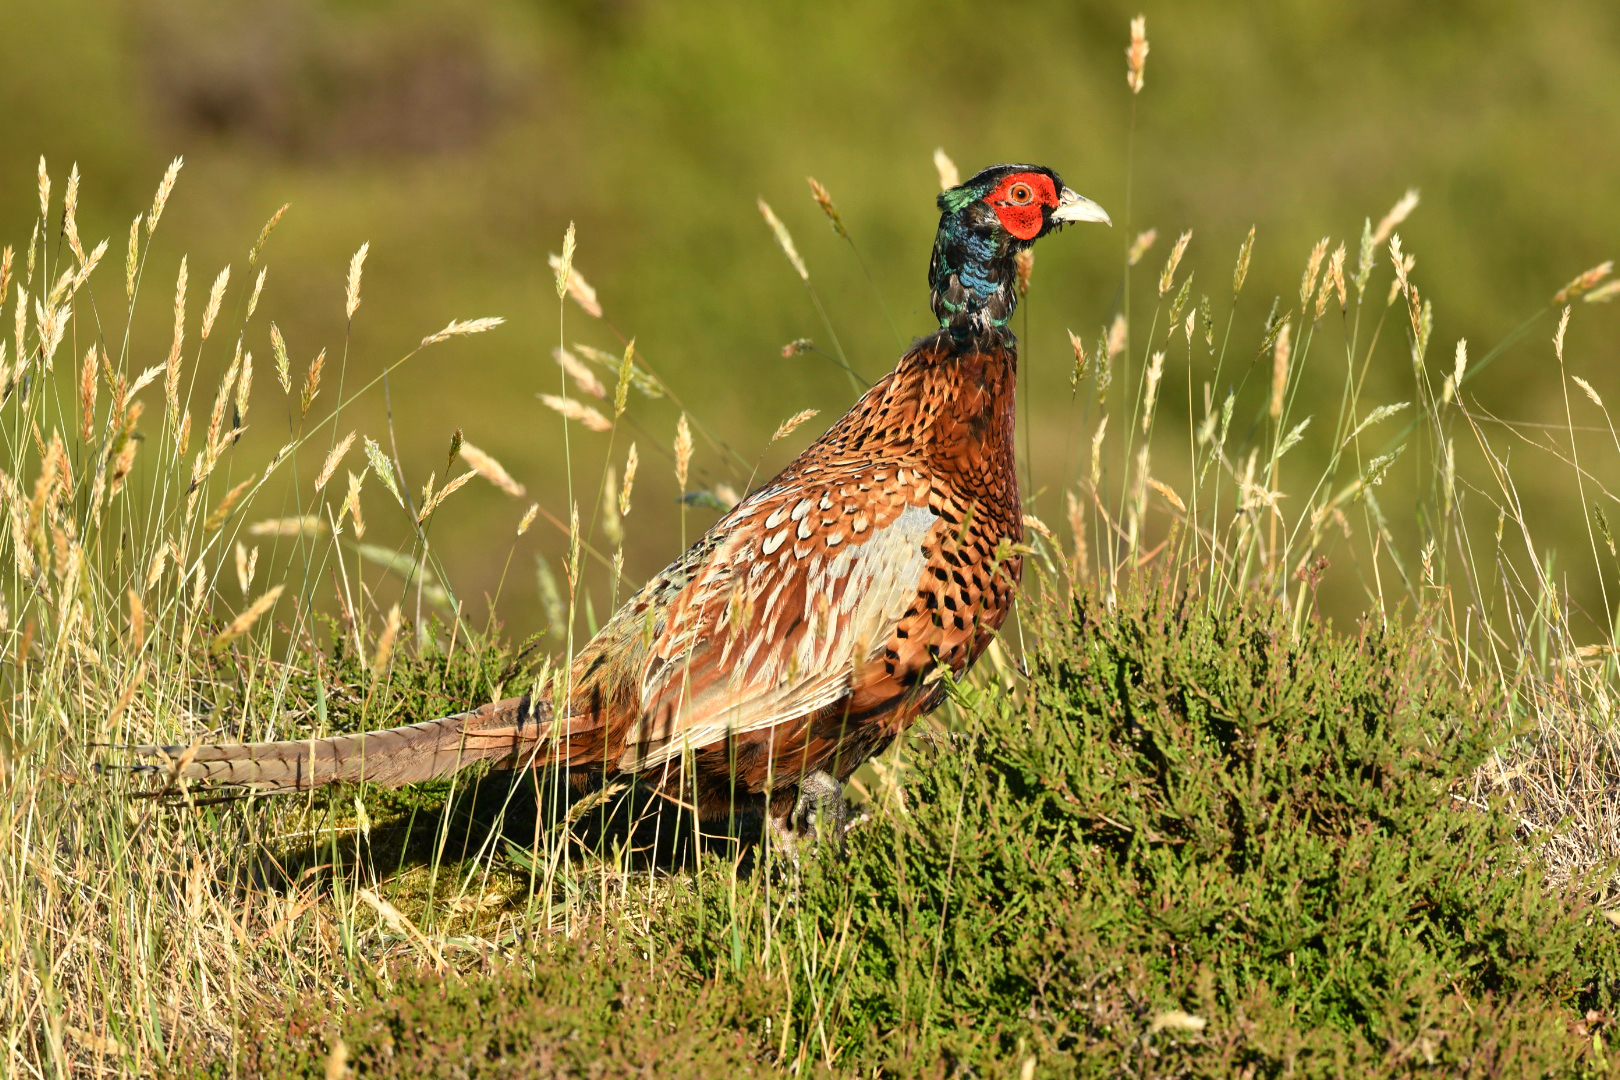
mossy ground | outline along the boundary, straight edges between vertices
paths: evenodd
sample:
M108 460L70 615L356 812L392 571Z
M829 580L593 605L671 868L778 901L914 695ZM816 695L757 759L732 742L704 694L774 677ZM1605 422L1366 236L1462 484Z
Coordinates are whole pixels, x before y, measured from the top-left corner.
M1551 886L1502 808L1463 797L1469 780L1506 733L1488 698L1450 677L1421 616L1402 627L1337 630L1307 619L1296 632L1276 605L1252 598L1214 610L1161 584L1144 584L1108 606L1089 591L1037 620L1029 685L1012 690L993 680L955 688L961 730L916 740L869 781L868 819L798 871L730 859L723 841L682 865L641 872L627 899L609 899L572 934L509 942L458 968L396 962L357 971L352 992L322 991L245 1018L233 1053L192 1066L214 1076L326 1076L337 1041L356 1076L738 1076L790 1069L839 1075L1482 1075L1603 1074L1620 981L1620 930L1567 887ZM514 887L508 904L533 902L511 853L484 859ZM583 872L604 859L599 845L574 855ZM471 856L443 867L465 875Z

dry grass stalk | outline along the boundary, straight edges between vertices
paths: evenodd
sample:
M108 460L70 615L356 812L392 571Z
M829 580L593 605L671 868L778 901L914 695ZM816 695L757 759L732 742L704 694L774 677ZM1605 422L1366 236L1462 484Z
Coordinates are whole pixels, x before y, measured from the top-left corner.
M1241 245L1237 260L1234 268L1233 287L1234 297L1240 292L1246 279L1250 263L1256 234L1256 227L1252 225Z
M361 303L360 290L364 263L369 251L369 242L363 242L351 260L347 277L345 308L346 318L350 320Z
M184 337L185 303L188 273L186 257L182 256L178 274L174 304L174 328L172 344L166 367L165 394L168 421L172 424L178 420L180 367Z
M323 348L312 362L308 370L302 387L300 401L300 419L307 417L310 408L319 393L322 373L326 354Z
M943 147L937 147L933 153L933 160L938 176L941 189L946 190L959 186L961 182L959 171L956 165L946 152Z
M1156 228L1150 228L1138 234L1128 249L1127 258L1127 265L1133 267L1137 265L1146 253L1155 243L1158 235Z
M281 537L315 536L324 533L326 527L324 521L313 515L260 520L249 526L249 534L256 536Z
M1192 235L1193 230L1189 229L1181 234L1174 246L1160 277L1158 293L1161 298L1168 293L1174 282L1174 276Z
M1146 376L1146 381L1143 397L1142 431L1144 435L1149 431L1153 419L1159 385L1162 376L1165 354L1162 350L1153 353Z
M637 446L633 441L627 453L623 483L618 495L619 512L621 517L629 514L631 507L631 494L639 462Z
M603 310L598 300L596 292L579 273L577 269L571 266L565 287L567 295L571 298L588 314L596 318L603 317ZM553 253L548 255L548 262L555 275L562 269L562 257Z
M811 189L814 200L828 218L834 232L843 239L849 239L849 235L842 221L841 216L828 191L822 184L813 177L806 177L807 181Z
M809 277L806 264L798 252L792 238L785 225L761 197L757 202L758 209L773 233L778 244L802 280L808 282Z
M256 277L254 286L251 292L245 315L244 322L251 321L257 307L267 275L267 267L261 269Z
M1269 414L1274 421L1280 419L1284 403L1284 398L1289 376L1289 366L1291 354L1291 320L1287 320L1278 333L1274 348L1274 359Z
M211 288L200 330L200 339L206 341L210 334L219 312L232 269L227 265L217 276Z
M248 255L248 262L250 266L256 265L259 256L273 231L289 208L291 204L283 204L267 220Z
M1420 196L1417 188L1407 190L1392 208L1379 222L1373 233L1372 242L1374 248L1380 247L1393 236L1395 229L1401 225L1418 205Z
M176 157L169 165L154 196L154 201L150 212L147 216L146 225L147 236L153 235L168 200L173 190L180 170L183 166L183 157Z
M1580 274L1556 294L1553 301L1556 304L1563 304L1588 292L1612 272L1614 264L1610 259Z
M675 474L680 488L684 492L687 486L689 466L693 451L693 441L686 415L683 411L679 418L674 442L675 464Z
M240 482L229 491L216 508L205 521L205 532L215 532L224 525L235 505L254 483L257 478L256 474Z
M1163 497L1180 513L1185 515L1187 511L1185 505L1175 491L1159 480L1152 478L1148 478L1147 485Z
M437 492L425 491L423 506L417 517L417 524L425 522L445 499L472 479L476 475L473 471L468 471L449 482ZM433 481L430 475L429 486Z
M356 437L356 432L352 431L331 449L315 481L315 490L322 490L352 446Z
M820 410L812 409L806 409L798 412L786 419L780 424L769 441L774 442L784 438L800 426L818 414Z
M1328 237L1323 237L1312 249L1302 278L1300 292L1300 301L1302 305L1307 305L1314 294L1317 280L1330 241Z
M79 170L76 162L71 166L64 201L63 231L76 258L81 265L85 264L88 260L80 239L76 220L80 180Z
M541 394L540 398L544 404L566 418L582 423L591 431L604 432L612 430L613 422L593 408L570 398L547 394Z
M577 244L577 236L574 222L570 221L565 234L562 253L557 262L553 265L557 297L560 302L567 293L572 276L572 266Z
M477 319L451 322L441 330L422 339L419 347L425 347L452 337L486 332L504 323L504 317L486 317Z
M1130 44L1126 50L1128 63L1127 81L1133 95L1139 94L1145 82L1145 63L1150 47L1145 35L1145 15L1139 15L1130 22Z
M1015 276L1017 293L1021 299L1027 297L1030 288L1035 260L1035 254L1033 248L1026 248L1015 254Z
M518 483L496 459L477 447L464 441L459 452L463 460L479 475L514 498L522 498L526 492L524 485Z
M560 347L553 349L552 355L557 364L570 376L581 391L599 399L606 399L606 388L589 367L566 349Z
M285 585L276 585L254 600L250 606L234 618L230 624L213 639L212 647L217 652L230 642L248 632L257 621L274 606L284 590Z

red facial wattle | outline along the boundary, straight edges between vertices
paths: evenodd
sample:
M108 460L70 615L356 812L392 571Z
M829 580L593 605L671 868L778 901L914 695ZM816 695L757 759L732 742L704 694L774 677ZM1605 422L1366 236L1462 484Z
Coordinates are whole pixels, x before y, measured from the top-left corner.
M1016 238L1027 241L1036 239L1045 223L1045 209L1057 207L1059 197L1052 179L1043 173L1025 172L1010 175L984 199L995 211L1004 228ZM1030 197L1021 201L1016 197L1024 194Z

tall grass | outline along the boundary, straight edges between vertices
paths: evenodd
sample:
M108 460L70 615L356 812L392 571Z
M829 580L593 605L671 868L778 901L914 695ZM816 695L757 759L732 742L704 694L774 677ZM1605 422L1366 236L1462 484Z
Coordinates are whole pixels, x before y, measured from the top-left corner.
M496 317L449 324L362 386L351 376L348 338L328 355L293 356L260 299L279 211L248 246L244 268L199 274L152 260L151 239L181 173L177 160L131 226L121 282L107 241L87 251L76 225L77 169L60 197L42 160L38 220L4 252L0 298L15 333L0 346L4 456L0 476L0 672L7 698L0 724L0 948L5 1072L20 1076L155 1072L182 1059L240 1048L244 1021L310 992L339 1005L401 963L439 970L532 962L566 940L599 941L657 968L660 919L688 916L742 968L746 954L781 974L778 1062L838 1066L828 1015L852 939L807 937L791 881L724 837L692 843L693 822L646 805L620 784L581 798L547 776L510 785L475 776L405 794L364 790L231 804L169 783L166 772L102 771L129 744L277 738L423 719L519 689L566 696L569 653L624 596L622 544L640 454L672 460L688 505L730 505L733 489L686 490L694 454L729 455L752 483L752 462L711 438L698 401L683 401L627 339L609 353L559 340L557 392L545 400L564 422L612 433L599 461L571 443L569 506L545 509L493 458L455 436L441 474L406 478L393 429L357 432L344 419L353 400L412 374L412 357L498 325ZM1617 666L1611 476L1620 441L1604 402L1578 374L1581 305L1615 296L1606 264L1575 279L1525 320L1566 393L1562 425L1520 425L1480 410L1468 387L1513 339L1485 351L1433 340L1434 312L1398 228L1419 204L1414 193L1356 235L1304 251L1299 294L1270 301L1243 293L1250 259L1278 259L1252 231L1230 263L1185 232L1155 271L1155 234L1127 229L1119 308L1096 333L1074 334L1073 433L1062 489L1030 494L1028 608L1052 611L1091 589L1116 598L1148 568L1213 613L1257 592L1276 598L1296 632L1315 617L1315 592L1328 571L1354 574L1374 618L1396 624L1421 611L1439 671L1486 702L1503 727L1498 750L1454 800L1468 806L1503 797L1553 878L1609 903L1617 888ZM541 562L557 657L513 656L467 608L435 557L431 523L476 476L513 496L513 540L542 516L564 542L560 574ZM1571 471L1591 530L1579 551L1544 548L1520 492L1551 468ZM873 814L904 814L914 755L904 744L863 770L852 787ZM1040 620L1010 626L972 680L1027 704L1023 662ZM681 418L653 451L628 438L646 396L674 398ZM573 266L573 231L554 263L564 318L598 303ZM174 325L168 343L141 340L132 327L144 292L169 301ZM1375 363L1410 367L1406 401L1369 401L1362 390ZM249 419L287 432L268 460L244 460L237 447ZM1562 585L1564 561L1592 559L1603 596L1570 596ZM363 245L334 304L362 319ZM916 738L949 740L956 706L918 725ZM784 224L765 208L778 240L821 305ZM383 548L365 537L387 514L406 540ZM1184 396L1191 428L1164 425L1160 404ZM689 887L728 895L721 908L685 906ZM1332 378L1338 400L1313 400L1302 388ZM815 198L847 239L830 194L815 184ZM1132 48L1134 110L1147 52ZM1310 443L1324 467L1296 465Z

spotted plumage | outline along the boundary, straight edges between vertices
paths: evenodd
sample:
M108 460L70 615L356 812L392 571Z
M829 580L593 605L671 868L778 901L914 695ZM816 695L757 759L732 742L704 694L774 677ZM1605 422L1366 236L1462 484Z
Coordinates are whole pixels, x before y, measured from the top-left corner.
M803 793L828 790L827 776L841 781L942 699L941 669L960 675L980 656L1005 619L1021 576L1023 527L1014 448L1016 343L1005 325L1016 303L1013 258L1038 238L1067 222L1108 219L1046 168L1013 164L990 169L940 196L941 221L928 276L940 329L919 341L849 412L769 483L753 492L623 605L573 662L567 712L555 717L548 703L516 698L445 719L365 735L276 743L171 749L193 778L285 790L352 778L399 784L445 774L475 761L565 768L582 779L636 773L708 817L723 816L742 803L768 803L773 820L787 821Z

